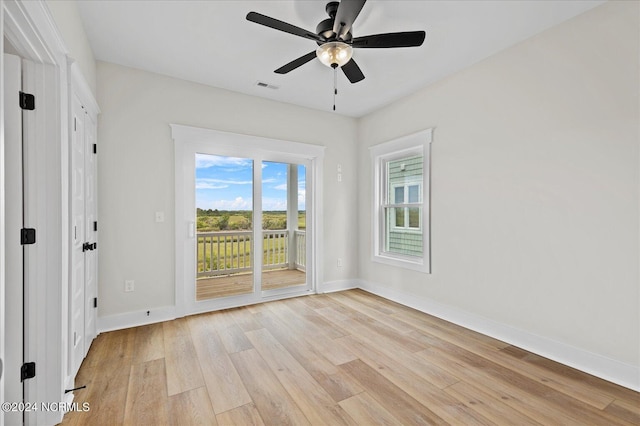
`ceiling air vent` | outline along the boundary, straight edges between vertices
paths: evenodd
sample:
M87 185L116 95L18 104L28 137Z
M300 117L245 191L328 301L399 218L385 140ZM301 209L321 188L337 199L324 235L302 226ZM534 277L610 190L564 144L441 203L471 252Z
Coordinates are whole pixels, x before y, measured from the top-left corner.
M255 82L256 86L264 88L275 89L273 90L279 89L279 86L273 85L265 82L259 81Z

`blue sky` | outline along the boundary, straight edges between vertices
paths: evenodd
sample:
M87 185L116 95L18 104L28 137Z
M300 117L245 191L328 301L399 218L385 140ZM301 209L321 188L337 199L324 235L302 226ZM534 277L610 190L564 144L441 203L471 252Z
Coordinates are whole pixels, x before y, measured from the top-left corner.
M201 154L196 154L196 207L203 209L234 210L252 210L253 175L252 168L253 161L249 159ZM262 167L262 210L286 210L287 165L283 163L263 162ZM298 166L298 210L305 210L305 191L306 171L304 166Z

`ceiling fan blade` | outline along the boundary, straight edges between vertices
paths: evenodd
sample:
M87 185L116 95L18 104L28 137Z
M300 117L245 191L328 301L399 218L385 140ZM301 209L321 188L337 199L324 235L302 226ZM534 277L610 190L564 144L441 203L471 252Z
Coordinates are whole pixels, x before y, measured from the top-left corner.
M365 77L361 70L355 61L352 59L344 65L342 69L345 75L351 83L356 83L364 79Z
M296 59L290 62L274 71L276 73L281 74L285 74L299 67L316 58L316 53L317 52L313 51Z
M353 38L351 45L354 48L385 48L408 47L414 47L422 45L425 39L426 34L425 31L414 31L410 32L403 32L379 34Z
M343 39L346 34L350 31L353 24L367 0L342 0L339 5L334 22L333 32L340 38Z
M325 42L324 38L314 33L285 22L261 14L256 12L249 12L246 17L247 20L259 24L281 31L316 41Z

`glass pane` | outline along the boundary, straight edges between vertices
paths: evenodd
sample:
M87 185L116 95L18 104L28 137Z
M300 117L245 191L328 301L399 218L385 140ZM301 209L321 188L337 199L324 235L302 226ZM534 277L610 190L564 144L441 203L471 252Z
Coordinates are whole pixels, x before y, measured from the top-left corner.
M300 217L300 193L304 194L305 168L301 166L291 164L265 161L262 164L262 215L263 245L262 290L272 290L285 288L306 283L306 275L303 268L306 263L306 252L305 233L304 229L299 229ZM306 226L306 218L304 214L304 195L303 196L303 211L302 222Z
M252 246L252 223L253 163L252 159L217 156L205 154L196 154L196 170L195 174L196 186L196 252L196 300L201 300L252 293L254 288L253 281Z
M408 202L411 203L415 203L420 202L420 196L419 185L410 185L408 188Z
M386 229L385 230L383 247L385 252L410 256L421 256L423 251L422 248L422 234L418 232L412 232L394 225L394 221L398 220L401 215L404 219L405 208L395 208L389 207L384 209ZM417 210L418 224L419 222L419 208L411 208L410 210ZM409 220L412 221L412 215L409 211Z
M298 203L297 209L298 221L294 240L295 266L296 270L302 272L306 275L303 281L300 276L298 283L306 283L307 248L306 235L306 167L302 165L298 165L298 191L297 195Z
M385 217L382 247L385 252L405 256L423 256L423 236L421 232L422 207L401 207L397 208L387 207L384 210ZM423 155L410 155L403 158L395 159L386 163L386 182L383 190L388 196L388 204L422 203Z
M404 203L404 186L400 186L395 188L395 198L393 202L395 204L399 204Z
M408 209L409 221L409 227L412 228L419 228L420 226L420 208L414 207L415 208L410 208Z
M302 165L298 165L298 230L306 230L306 167Z
M404 227L405 225L405 209L403 208L394 208L395 212L395 226L398 227Z

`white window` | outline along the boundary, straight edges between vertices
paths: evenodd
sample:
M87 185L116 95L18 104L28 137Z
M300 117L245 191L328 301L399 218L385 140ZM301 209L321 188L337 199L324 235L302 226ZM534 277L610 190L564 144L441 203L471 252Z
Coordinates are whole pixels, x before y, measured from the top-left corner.
M429 196L429 159L431 136L431 129L372 147L371 150L374 179L373 234L373 261L398 266L430 273Z

